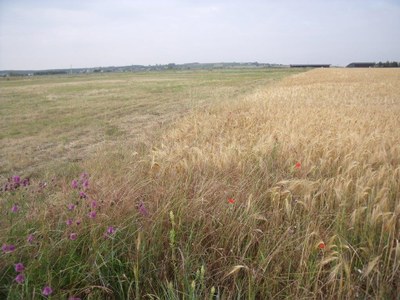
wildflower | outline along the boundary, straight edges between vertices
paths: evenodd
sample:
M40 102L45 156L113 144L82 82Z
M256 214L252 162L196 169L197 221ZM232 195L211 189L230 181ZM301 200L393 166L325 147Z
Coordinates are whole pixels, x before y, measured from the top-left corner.
M77 233L71 233L69 237L69 239L73 241L77 239Z
M93 219L95 218L97 214L96 211L92 211L89 213L89 217Z
M16 264L15 265L15 271L19 273L23 272L24 270L25 269L23 264L22 263L18 263Z
M69 212L70 211L74 210L76 206L73 204L69 204L68 207Z
M88 179L85 179L82 184L82 185L85 190L88 189L89 185L89 183Z
M148 216L149 212L148 214L148 211L145 206L143 202L140 202L139 206L138 207L139 213L144 216Z
M9 253L14 251L15 250L15 246L11 244L10 245L4 244L2 246L2 251L5 253Z
M83 172L82 174L81 172L80 179L83 183L83 181L89 178L89 174L85 172Z
M39 182L39 189L42 190L47 187L47 182Z
M47 296L48 296L53 293L53 291L51 287L49 286L45 286L42 291L42 295Z
M325 249L326 246L324 242L321 241L318 245L318 248L321 249Z
M234 204L235 202L236 201L232 198L228 199L228 201L230 204Z
M32 243L34 239L34 235L33 234L29 234L27 238L27 242L31 244L32 244Z
M67 224L68 226L72 225L73 221L72 219L68 219L66 222L66 226Z
M87 199L87 197L86 193L85 193L82 191L80 191L79 194L80 198L83 199Z
M20 209L18 205L19 204L14 204L12 207L11 211L15 213L17 213Z
M78 187L78 181L74 179L73 181L72 179L71 186L73 189L77 189Z
M299 162L298 161L295 165L296 170L297 169L301 169L301 163Z
M30 179L29 178L25 178L22 182L22 185L25 187L30 185Z
M94 199L91 203L91 207L93 208L97 207L97 203Z
M116 230L113 226L109 226L107 229L106 233L109 235L110 235L114 234Z
M78 219L76 222L76 226L77 224L79 226L81 223L80 219L79 221Z
M20 183L20 176L16 175L12 177L12 181L15 182L13 183L19 185Z
M15 281L19 284L22 284L24 282L25 278L24 274L21 273L19 274L15 277Z

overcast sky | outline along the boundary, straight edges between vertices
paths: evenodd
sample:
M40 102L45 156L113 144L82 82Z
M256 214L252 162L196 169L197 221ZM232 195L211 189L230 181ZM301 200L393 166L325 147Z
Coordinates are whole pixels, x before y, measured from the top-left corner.
M149 0L145 1L107 0L0 0L0 69L34 69L108 66L113 65L182 63L191 62L258 62L287 64L294 63L326 63L345 65L353 61L373 61L400 60L400 0L237 0L196 1L192 0Z

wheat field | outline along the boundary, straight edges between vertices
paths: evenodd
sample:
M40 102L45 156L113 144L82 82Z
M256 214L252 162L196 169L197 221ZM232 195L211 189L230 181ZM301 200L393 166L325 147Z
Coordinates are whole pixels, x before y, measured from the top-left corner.
M96 218L71 229L64 224L72 214L64 208L78 198L77 190L70 188L70 178L60 178L56 185L37 196L25 196L26 222L5 220L2 232L12 234L12 240L18 241L18 234L33 233L41 237L37 248L25 247L18 254L19 259L27 262L33 253L40 258L29 263L37 269L28 276L52 285L60 297L76 295L88 299L398 299L400 291L400 73L397 69L317 69L287 77L271 85L258 87L253 92L236 99L224 99L212 105L202 107L167 126L157 138L142 144L127 141L119 145L105 146L81 164L91 183L82 200L77 200L73 219L84 220L90 210L88 201L96 201ZM10 297L34 295L40 284L15 285L4 276L0 280L3 286L8 288ZM10 266L2 255L5 274L13 273ZM14 200L7 196L7 205L11 206ZM103 238L104 229L108 238Z

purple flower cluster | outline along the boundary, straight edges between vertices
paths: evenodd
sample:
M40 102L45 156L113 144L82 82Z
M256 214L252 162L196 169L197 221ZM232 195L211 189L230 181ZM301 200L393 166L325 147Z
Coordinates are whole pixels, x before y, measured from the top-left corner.
M23 273L25 270L25 268L23 264L22 263L18 263L14 265L16 266L14 267L16 272L19 273L15 278L15 280L18 284L22 284L24 282L25 278L25 277Z
M65 223L68 227L65 232L66 240L76 241L80 234L76 227L73 226L75 223L78 227L81 223L81 220L84 221L82 213L86 214L88 219L96 219L100 208L98 202L92 198L92 191L90 190L89 177L89 173L82 173L79 178L71 181L71 189L76 190L74 193L75 197L88 201L78 201L71 203L66 206L68 213ZM30 186L30 179L26 178L22 180L20 176L11 176L8 180L4 187L0 187L0 192L5 191L12 191L22 187ZM24 284L26 277L26 268L21 261L14 264L14 269L17 274L13 281L18 284ZM104 236L111 239L117 233L117 228L113 226L109 226L105 228ZM15 245L4 243L1 248L2 252L6 254L14 252L16 249ZM53 290L49 284L47 284L42 289L42 296L47 297L53 294ZM143 202L141 202L137 207L139 213L143 216L147 216L149 213ZM11 212L15 214L19 213L23 207L18 203L12 203ZM34 233L31 233L26 236L26 244L33 244L36 239ZM39 188L41 189L45 187L48 183L39 183ZM81 298L70 297L71 300ZM9 256L14 258L14 255ZM85 203L84 207L81 206Z
M7 181L0 189L0 193L1 191L5 192L8 191L12 191L17 190L20 186L26 187L30 185L30 179L28 178L24 178L22 181L21 178L18 174L7 179Z
M77 189L82 188L83 190L87 190L89 187L89 174L84 172L80 175L79 180L77 179L73 179L71 183L71 187L74 189Z
M3 253L10 253L15 251L15 246L12 244L4 244L3 243L2 248Z

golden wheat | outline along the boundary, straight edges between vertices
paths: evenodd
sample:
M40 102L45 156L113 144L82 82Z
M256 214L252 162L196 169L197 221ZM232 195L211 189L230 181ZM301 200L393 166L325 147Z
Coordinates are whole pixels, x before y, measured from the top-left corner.
M164 219L169 211L177 211L178 228L192 228L193 224L201 224L191 245L181 244L179 249L190 248L190 257L203 257L213 286L225 286L227 298L237 295L238 280L248 280L246 295L260 297L296 296L303 298L349 298L360 297L389 298L400 293L400 236L400 71L392 69L318 69L287 78L275 85L260 89L243 100L228 101L190 114L169 128L150 153L132 154L132 150L116 150L105 158L100 155L86 165L97 176L102 198L118 200L123 209L115 213L123 216L131 211L132 201L142 199L154 214L155 219ZM181 268L186 268L188 258L181 249ZM185 229L181 229L181 239L191 240L193 235L185 236ZM229 207L226 200L232 197L236 202ZM116 165L115 155L120 155ZM112 189L100 187L112 185Z

